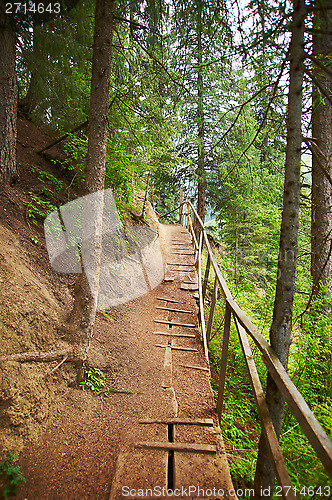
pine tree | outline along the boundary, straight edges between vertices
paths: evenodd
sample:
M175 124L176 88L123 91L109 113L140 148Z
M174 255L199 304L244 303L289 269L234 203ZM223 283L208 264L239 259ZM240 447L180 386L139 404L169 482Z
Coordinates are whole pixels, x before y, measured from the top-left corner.
M302 113L302 92L304 72L304 22L307 11L304 0L295 0L293 4L292 33L290 48L290 77L288 97L287 132L287 140L284 189L282 221L280 239L277 283L273 315L273 320L270 331L270 338L271 346L285 368L287 368L292 329L292 317L295 286L295 278L298 234L301 175ZM270 457L265 437L262 433L260 440L254 485L256 498L272 498L275 480L275 473L272 461ZM277 437L281 434L285 401L271 375L268 373L267 382L266 399ZM262 496L262 489L270 488L271 496Z
M71 342L77 345L77 351L78 381L80 382L83 375L83 364L86 359L91 341L97 306L101 257L101 223L103 211L103 194L105 178L108 124L109 98L112 48L114 0L96 0L95 25L93 53L88 138L88 157L86 171L85 194L99 193L95 197L96 202L91 209L95 211L93 218L90 239L92 243L92 248L89 255L91 267L94 273L93 280L89 282L85 269L83 269L75 288L75 301L70 320Z
M175 51L173 66L182 78L184 85L179 90L178 105L179 113L184 124L179 141L179 151L184 158L191 160L192 168L188 170L186 183L194 186L198 212L203 221L205 216L206 188L211 170L216 167L219 151L217 147L213 147L221 133L223 108L224 101L222 97L223 87L227 85L225 77L229 63L224 53L227 43L231 43L231 33L226 2L222 1L213 2L208 0L198 0L191 4L180 0L175 3L173 26L173 44Z
M313 141L310 145L313 153L312 162L312 211L311 234L311 274L313 282L314 292L317 294L321 286L330 285L332 269L332 185L325 172L332 178L332 76L331 71L332 45L332 0L318 1L314 3L318 9L314 15L314 26L313 41L313 52L311 60L313 61L313 76L319 87L314 83L312 111L312 135Z
M16 138L17 106L16 83L16 66L15 62L16 52L16 35L9 18L4 12L2 7L0 7L0 180L6 183L10 183L16 180L18 176L18 169L16 161Z

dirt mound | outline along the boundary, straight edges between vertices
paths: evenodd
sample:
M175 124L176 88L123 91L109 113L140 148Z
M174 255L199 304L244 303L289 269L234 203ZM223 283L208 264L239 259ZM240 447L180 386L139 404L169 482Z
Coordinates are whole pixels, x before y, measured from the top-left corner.
M22 247L19 237L0 225L0 279L1 283L0 296L0 356L22 352L51 350L59 344L59 326L65 317L47 279L38 273L30 261L30 256ZM0 448L18 451L23 445L27 438L33 438L37 436L43 423L52 413L52 401L57 393L66 387L65 381L59 374L47 375L52 368L52 364L46 367L38 363L24 363L2 362L0 378L0 424L2 431L0 435Z
M34 200L33 196L46 203L57 205L65 202L68 197L66 190L66 172L61 170L51 161L38 155L35 151L52 141L45 127L38 127L24 119L20 119L18 125L18 143L17 160L20 166L21 175L18 183L13 186L0 186L0 356L24 352L52 350L61 344L61 326L73 302L69 289L70 277L57 274L50 267L43 232L43 218L35 212L31 218L28 210L33 207ZM44 429L44 425L54 412L54 401L67 386L72 374L68 365L60 372L49 373L57 363L24 363L2 362L0 376L0 460L8 449L16 453L30 440L34 440ZM47 183L47 179L51 179L54 183L59 179L58 189ZM60 149L53 151L55 157L64 158ZM45 208L43 204L35 210Z

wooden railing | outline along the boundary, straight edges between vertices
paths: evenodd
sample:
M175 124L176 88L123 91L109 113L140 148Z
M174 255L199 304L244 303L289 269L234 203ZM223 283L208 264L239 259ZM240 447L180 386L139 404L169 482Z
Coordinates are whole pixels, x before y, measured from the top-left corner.
M195 260L198 273L199 295L199 316L205 356L209 360L208 347L211 337L218 292L220 290L225 301L225 315L217 405L217 412L220 420L222 413L231 322L232 318L235 323L256 402L262 428L274 466L277 478L282 490L283 498L296 498L292 488L290 479L269 412L248 339L247 334L251 337L261 353L263 361L317 455L330 477L332 477L332 443L292 381L283 366L267 341L256 328L234 300L221 273L212 251L203 223L193 206L188 200L180 204L180 222L191 234L195 250ZM215 275L212 297L208 319L206 327L204 312L204 303L209 275L212 268ZM207 253L207 260L204 277L202 275L202 255L204 245Z

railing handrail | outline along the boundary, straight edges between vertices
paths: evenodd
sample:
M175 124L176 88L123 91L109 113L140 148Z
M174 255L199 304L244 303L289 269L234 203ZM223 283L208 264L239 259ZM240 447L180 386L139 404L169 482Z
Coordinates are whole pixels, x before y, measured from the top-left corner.
M228 342L231 318L232 314L237 329L260 416L263 431L267 438L268 447L274 463L277 476L281 486L290 486L290 479L284 461L280 462L280 447L273 428L263 392L259 380L255 374L255 370L250 363L252 359L251 350L246 335L248 333L262 354L263 361L298 422L328 474L332 477L332 443L315 416L289 376L282 364L264 336L259 332L233 298L228 288L213 254L203 222L190 201L186 200L179 205L181 224L185 219L185 225L192 235L195 248L199 282L199 309L204 348L207 352L213 320L216 297L216 287L220 288L226 303L225 313L224 334L221 373L218 393L217 412L220 419L222 410L228 348ZM206 287L211 266L214 270L215 276L215 287L211 305L207 332L205 331L204 302ZM202 288L201 260L203 242L206 246L208 257L207 267ZM290 488L284 496L284 487L283 490L284 499L296 498ZM187 211L182 211L185 206ZM207 359L209 354L205 352Z

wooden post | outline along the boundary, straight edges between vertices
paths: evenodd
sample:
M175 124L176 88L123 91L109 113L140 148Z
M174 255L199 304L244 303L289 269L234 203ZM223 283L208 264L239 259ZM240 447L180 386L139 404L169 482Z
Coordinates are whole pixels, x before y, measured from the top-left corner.
M197 240L193 227L192 220L190 217L190 230L192 237L195 250L196 251L198 252L198 238Z
M217 299L218 289L218 283L217 276L215 276L214 286L211 304L207 328L207 340L208 344L210 342L212 329L214 317L215 308Z
M195 254L195 266L198 273L199 261L199 243L198 243ZM193 229L193 235L195 241L196 239L195 231ZM198 238L197 241L199 241Z
M205 272L203 285L202 289L202 293L203 305L206 293L207 286L209 274L211 262L209 253L208 256Z
M180 224L183 224L183 189L181 185L180 188L180 211L179 220Z
M217 411L218 417L220 422L223 407L223 403L225 383L227 363L230 332L231 316L231 309L226 300L224 328L223 342L221 364L220 369L219 386L218 390Z
M194 230L196 237L197 241L199 240L199 236L201 229L199 226L198 220L196 218L194 213Z

